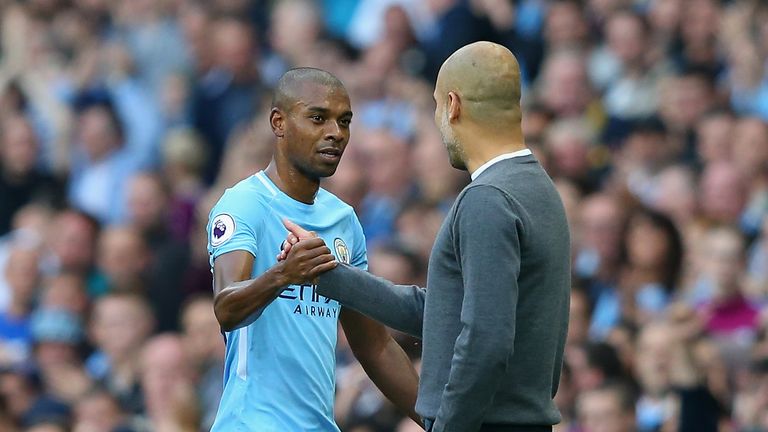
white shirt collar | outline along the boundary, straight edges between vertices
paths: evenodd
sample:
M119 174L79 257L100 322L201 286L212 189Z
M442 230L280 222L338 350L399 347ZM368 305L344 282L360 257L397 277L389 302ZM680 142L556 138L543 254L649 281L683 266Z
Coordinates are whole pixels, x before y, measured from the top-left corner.
M532 154L531 150L526 148L515 152L502 154L488 161L481 166L474 172L471 175L471 179L474 181L480 174L486 170L491 166L503 160L524 156L530 155Z

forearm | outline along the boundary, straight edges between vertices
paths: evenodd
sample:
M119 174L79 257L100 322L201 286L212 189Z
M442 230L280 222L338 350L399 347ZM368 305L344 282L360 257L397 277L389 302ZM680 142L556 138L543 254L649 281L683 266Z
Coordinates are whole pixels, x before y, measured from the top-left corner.
M425 295L425 289L414 286L396 285L382 278L376 277L365 271L346 265L341 264L336 268L321 275L318 284L318 293L337 300L345 306L355 310L399 331L421 338Z
M390 338L388 342L378 354L369 357L361 356L358 359L369 377L384 395L402 412L421 425L421 418L415 411L415 407L418 390L418 384L419 378L411 361L394 339Z
M246 320L275 299L288 284L285 278L276 266L268 270L260 276L254 279L236 282L230 284L215 295L214 300L214 312L219 323L224 331L231 331L247 324Z

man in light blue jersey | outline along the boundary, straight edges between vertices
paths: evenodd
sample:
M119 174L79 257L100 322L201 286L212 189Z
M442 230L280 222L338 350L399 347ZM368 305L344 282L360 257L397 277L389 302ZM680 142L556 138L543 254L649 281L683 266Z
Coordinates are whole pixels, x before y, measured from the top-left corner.
M269 121L277 140L274 156L268 167L227 190L211 211L208 224L208 248L214 275L214 311L226 338L226 358L223 395L212 431L302 431L338 431L333 415L337 323L341 323L354 354L383 393L413 418L418 378L408 358L383 326L318 294L312 282L318 274L336 266L336 261L328 258L331 251L336 259L362 269L367 269L365 241L360 224L352 208L319 186L321 178L334 174L349 139L352 114L348 94L340 81L328 72L310 68L289 70L277 83ZM283 263L276 259L286 234L283 219L290 219L314 231L319 238L293 247ZM332 249L317 247L325 239Z

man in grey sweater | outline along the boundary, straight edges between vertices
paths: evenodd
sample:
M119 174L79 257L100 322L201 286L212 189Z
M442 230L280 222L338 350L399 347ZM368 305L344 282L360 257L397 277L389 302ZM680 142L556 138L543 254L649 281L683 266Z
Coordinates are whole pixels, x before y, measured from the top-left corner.
M569 234L562 203L548 175L524 144L521 126L519 66L512 53L502 46L481 41L461 48L445 61L439 74L434 95L437 106L435 116L453 167L470 171L473 181L458 196L438 234L429 260L427 288L398 285L343 264L318 277L317 291L391 327L423 339L423 354L417 412L424 417L427 430L445 432L506 431L549 431L561 418L553 400L558 385L568 321L570 283ZM291 253L291 245L313 235L287 220L285 224L291 233L281 258Z

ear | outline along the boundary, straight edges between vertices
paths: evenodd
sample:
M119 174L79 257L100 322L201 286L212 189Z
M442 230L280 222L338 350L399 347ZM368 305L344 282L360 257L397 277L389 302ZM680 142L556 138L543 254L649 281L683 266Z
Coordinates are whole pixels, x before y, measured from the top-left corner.
M281 138L285 135L285 118L282 111L277 108L272 108L269 117L271 129L276 137Z
M448 118L451 122L459 119L461 112L461 105L460 98L458 94L452 91L448 92Z

